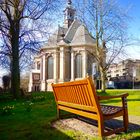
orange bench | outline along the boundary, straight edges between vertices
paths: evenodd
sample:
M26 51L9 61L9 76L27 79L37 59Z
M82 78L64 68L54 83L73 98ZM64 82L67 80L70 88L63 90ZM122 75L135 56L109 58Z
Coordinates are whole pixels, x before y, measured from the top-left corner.
M57 108L58 118L60 115L60 110L63 110L79 115L92 119L97 120L98 124L98 130L99 136L107 136L116 133L124 131L126 132L128 127L128 114L126 97L128 96L128 93L122 94L123 95L111 96L97 96L93 81L90 77L87 78L82 80L69 82L62 83L56 84L52 84L52 86L56 102L57 106ZM120 117L118 116L123 116L123 127L119 128L109 131L105 132L104 129L104 121L107 120L117 117ZM106 100L111 99L113 98L122 98L122 105L121 107L117 106L114 106L100 105L100 100Z

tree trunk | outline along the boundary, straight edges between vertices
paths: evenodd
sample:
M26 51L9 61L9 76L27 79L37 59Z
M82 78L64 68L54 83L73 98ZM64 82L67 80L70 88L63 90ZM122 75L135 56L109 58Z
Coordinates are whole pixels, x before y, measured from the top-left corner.
M11 28L11 42L12 52L11 67L11 92L14 96L14 98L18 98L19 97L20 83L20 75L19 60L19 24L20 23L16 24L12 27Z
M101 84L101 88L102 92L105 92L106 88L106 74L103 70L101 66L99 66L100 68L101 82L102 80Z
M14 49L12 53L13 53L13 58L11 63L12 63L11 78L11 92L14 96L14 98L18 98L19 96L20 82L20 76L19 63L18 54L18 50L16 49ZM14 47L17 48L17 46Z

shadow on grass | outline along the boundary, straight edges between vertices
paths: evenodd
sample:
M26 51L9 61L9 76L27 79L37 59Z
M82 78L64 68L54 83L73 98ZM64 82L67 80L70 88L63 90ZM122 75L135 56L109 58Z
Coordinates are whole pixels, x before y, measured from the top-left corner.
M3 140L20 140L18 139L25 140L73 140L73 138L68 135L67 135L59 130L50 126L47 125L49 124L46 124L39 128L36 129L38 130L34 130L26 128L22 128L18 129L20 128L11 131L5 130L1 128L0 131L0 139Z
M123 125L123 121L119 119L110 119L112 120L108 120L104 122L105 128L105 130L109 131L107 130L112 130L116 128L122 127ZM138 130L140 131L140 125L135 123L129 122L128 129L128 133L131 133ZM97 126L97 121L90 119L82 117L78 117L78 119L90 124L96 126L97 128L98 124Z
M43 126L42 128L44 129L44 133L46 130L47 136L45 139L48 140L57 140L55 139L60 140L64 140L62 139L67 140L74 140L72 137L71 135L71 137L64 133L58 129L51 126L50 127L49 129L48 126Z
M135 138L131 138L128 140L140 140L140 136L136 136Z

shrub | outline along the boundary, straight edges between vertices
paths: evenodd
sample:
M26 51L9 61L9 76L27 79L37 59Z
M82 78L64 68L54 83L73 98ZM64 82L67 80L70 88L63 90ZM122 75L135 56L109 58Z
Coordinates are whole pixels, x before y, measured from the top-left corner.
M6 105L8 106L4 106L2 109L2 114L5 115L11 115L13 112L14 106L12 106Z
M33 109L32 108L33 103L30 101L26 101L26 102L22 104L25 106L25 110L28 112L29 112Z
M33 97L33 101L37 102L42 101L43 101L45 100L45 96L41 95L39 96L35 96Z
M11 79L9 75L4 75L2 78L2 79L4 90L5 92L8 88L9 90L10 82Z

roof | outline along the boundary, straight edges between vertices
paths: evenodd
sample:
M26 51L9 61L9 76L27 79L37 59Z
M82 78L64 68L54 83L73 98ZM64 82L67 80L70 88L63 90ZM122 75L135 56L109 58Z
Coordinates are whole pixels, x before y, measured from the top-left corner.
M70 43L72 40L76 32L76 31L81 24L78 20L74 20L70 27L69 28L64 38L66 41Z
M64 34L65 35L68 29L64 28L59 26L58 28L59 29L55 31L49 38L47 44L43 47L41 49L50 48L54 47L52 48L57 47L57 43L61 41L62 39L62 35Z
M70 44L72 46L74 46L77 45L75 46L80 45L93 45L97 42L95 40L90 34L84 25L80 25L77 30L73 38L73 39Z
M63 39L59 42L58 41L58 46L67 46L68 44L69 43L65 43L67 42Z
M48 43L42 48L40 49L45 49L45 48L49 49L58 47L58 46L62 46L63 44L63 47L66 43L66 47L69 43L70 46L85 45L94 45L96 41L95 40L90 34L87 29L80 21L76 20L74 20L70 27L68 29L63 27L58 26L58 30L55 31L53 35L52 34L48 40Z

